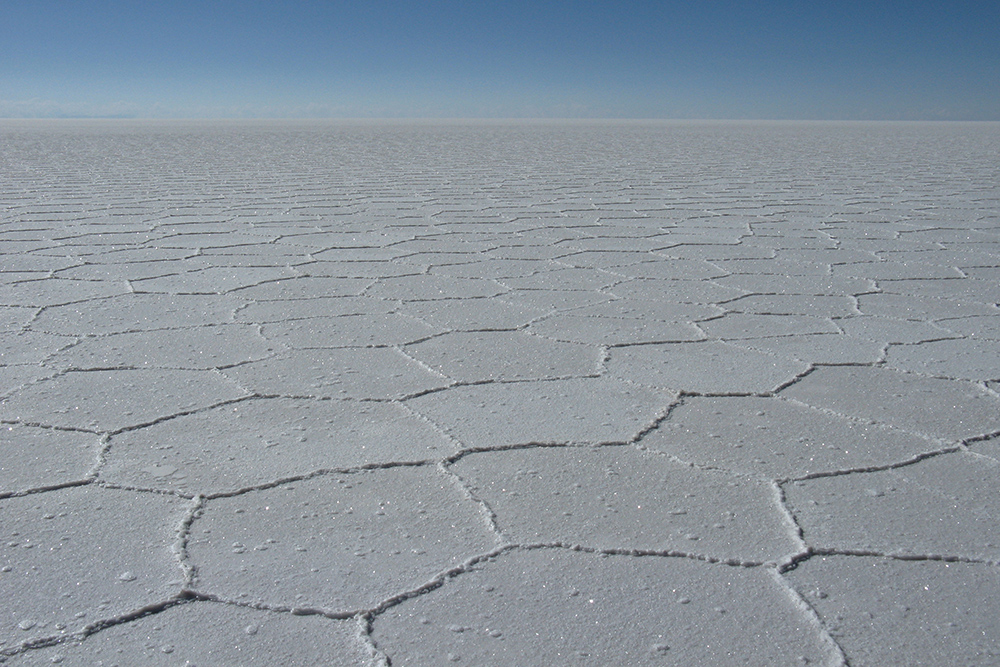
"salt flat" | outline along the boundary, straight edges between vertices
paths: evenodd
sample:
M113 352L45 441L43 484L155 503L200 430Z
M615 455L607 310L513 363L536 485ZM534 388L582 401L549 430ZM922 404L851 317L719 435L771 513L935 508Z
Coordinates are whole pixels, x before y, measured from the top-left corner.
M10 664L661 665L987 665L1000 663L1000 188L1000 124L595 122L225 122L0 121L0 535L0 660Z

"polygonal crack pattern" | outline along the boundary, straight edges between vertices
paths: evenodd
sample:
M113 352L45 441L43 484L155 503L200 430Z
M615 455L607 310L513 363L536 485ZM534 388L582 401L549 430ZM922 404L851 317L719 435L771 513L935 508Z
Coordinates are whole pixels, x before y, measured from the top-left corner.
M0 662L83 664L824 664L992 664L998 661L1000 426L1000 241L994 171L1000 144L993 126L692 125L669 133L660 125L253 125L134 124L108 132L100 125L24 125L5 135L0 158L0 448Z

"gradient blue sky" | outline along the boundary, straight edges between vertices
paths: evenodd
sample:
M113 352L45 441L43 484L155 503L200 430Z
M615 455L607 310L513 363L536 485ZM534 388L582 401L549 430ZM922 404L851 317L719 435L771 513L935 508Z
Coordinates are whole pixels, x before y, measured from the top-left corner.
M0 117L120 116L143 117L513 117L1000 120L1000 12L995 1L936 2L800 0L720 1L473 0L227 1L0 0Z

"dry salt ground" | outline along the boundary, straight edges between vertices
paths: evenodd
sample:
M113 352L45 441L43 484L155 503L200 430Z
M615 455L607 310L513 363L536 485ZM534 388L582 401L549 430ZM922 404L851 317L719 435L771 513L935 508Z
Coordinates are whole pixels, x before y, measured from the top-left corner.
M3 121L0 125L0 538L0 657L11 665L996 665L1000 657L1000 124L608 123L194 123Z

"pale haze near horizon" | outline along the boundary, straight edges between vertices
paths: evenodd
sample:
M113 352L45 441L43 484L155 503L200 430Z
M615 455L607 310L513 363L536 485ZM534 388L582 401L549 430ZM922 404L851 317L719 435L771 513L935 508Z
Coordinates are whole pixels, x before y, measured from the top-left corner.
M315 2L275 3L117 2L82 3L43 0L7 5L0 12L0 118L606 118L873 120L1000 120L1000 14L991 3L851 2L815 6L799 2L525 2L473 4L444 0L415 3L381 0L362 3Z

